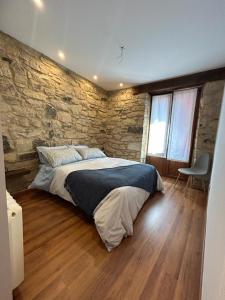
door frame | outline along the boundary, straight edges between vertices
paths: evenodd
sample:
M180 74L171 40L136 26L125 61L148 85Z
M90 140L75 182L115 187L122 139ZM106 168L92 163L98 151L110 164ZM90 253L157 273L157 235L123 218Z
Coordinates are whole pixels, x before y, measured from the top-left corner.
M149 119L149 131L150 129L151 116L152 108L152 97L155 96L168 94L172 94L171 108L170 113L171 117L173 101L173 96L175 91L180 90L190 89L197 88L197 92L196 101L193 120L192 131L191 144L189 156L189 161L187 162L181 162L169 160L166 159L166 157L153 156L149 156L147 151L146 160L149 164L151 159L156 161L156 162L161 160L165 162L165 166L162 167L162 176L166 176L170 177L175 178L177 177L177 173L168 175L169 165L172 161L176 164L180 163L182 168L183 167L190 167L192 163L194 153L194 149L197 131L197 127L199 119L199 114L200 102L202 95L203 86L199 86L195 86L181 89L176 89L168 91L168 90L163 92L157 93L149 94L151 99ZM147 144L148 146L149 140L149 133L148 131ZM169 137L170 125L171 119L169 122L169 128L168 135ZM181 180L182 179L186 179L186 176L182 176ZM168 144L167 147L166 153L167 155L168 148Z
M9 234L8 222L7 203L6 196L5 175L3 145L1 130L0 127L0 238L1 242L0 251L0 291L1 299L8 300L12 300L12 280L10 255Z

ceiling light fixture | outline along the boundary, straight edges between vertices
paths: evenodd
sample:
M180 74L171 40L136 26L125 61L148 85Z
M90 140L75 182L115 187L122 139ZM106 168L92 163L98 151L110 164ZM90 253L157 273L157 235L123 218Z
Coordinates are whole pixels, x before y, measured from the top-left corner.
M65 55L60 49L58 52L58 55L62 61L63 60L65 59Z
M120 87L124 87L122 86L125 84L121 83L119 85Z
M120 47L120 54L117 58L120 65L122 63L124 59L124 55L125 47L126 46L122 45Z
M40 9L43 9L44 7L43 1L41 0L33 0L34 4Z
M98 76L96 75L94 75L93 78L95 81L98 80Z

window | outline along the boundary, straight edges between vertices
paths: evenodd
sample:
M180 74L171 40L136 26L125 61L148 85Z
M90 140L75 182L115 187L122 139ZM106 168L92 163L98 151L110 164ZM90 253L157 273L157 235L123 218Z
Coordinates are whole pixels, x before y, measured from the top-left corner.
M151 115L150 122L149 141L148 152L156 156L164 157L166 156L167 148L167 141L169 125L169 120L171 107L171 103L172 97L170 93L166 95L154 96L152 99Z
M149 137L148 154L153 156L164 157L170 160L173 160L185 162L189 162L192 136L192 131L194 116L197 94L197 88L192 89L180 90L171 93L152 97L152 102Z

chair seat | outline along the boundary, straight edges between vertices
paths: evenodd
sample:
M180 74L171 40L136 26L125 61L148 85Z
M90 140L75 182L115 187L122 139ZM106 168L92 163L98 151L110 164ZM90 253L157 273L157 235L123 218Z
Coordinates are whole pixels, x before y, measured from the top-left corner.
M179 173L191 176L203 176L207 175L207 171L205 169L197 168L191 167L193 168L179 168L178 171Z

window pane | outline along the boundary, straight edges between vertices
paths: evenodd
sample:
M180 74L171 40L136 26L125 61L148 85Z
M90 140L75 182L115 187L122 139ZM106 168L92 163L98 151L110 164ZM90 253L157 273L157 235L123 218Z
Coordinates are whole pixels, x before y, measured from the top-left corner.
M167 142L167 138L169 119L171 100L171 94L166 94L168 95L153 96L152 99L151 115L150 122L149 140L148 149L148 154L157 156L161 156L165 157L166 155Z
M193 122L197 93L197 89L190 89L186 90L178 91L174 92L172 112L171 121L170 135L169 139L168 156L167 154L168 159L173 160L188 162L189 158L191 143L192 132Z

